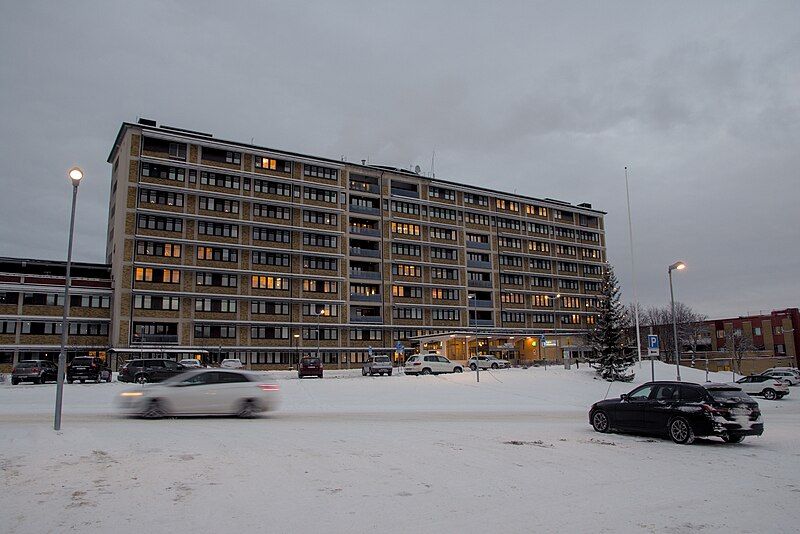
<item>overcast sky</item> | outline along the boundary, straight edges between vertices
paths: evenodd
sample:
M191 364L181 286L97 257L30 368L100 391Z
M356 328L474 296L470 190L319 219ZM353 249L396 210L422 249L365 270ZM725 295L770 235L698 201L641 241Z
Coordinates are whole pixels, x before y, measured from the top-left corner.
M120 123L146 116L164 124L214 133L216 137L335 158L408 167L418 164L429 173L434 149L436 177L534 196L589 203L606 212L608 252L623 285L625 300L633 300L623 167L630 169L639 299L645 305L668 303L667 265L681 258L689 268L676 275L676 298L713 318L800 305L800 2L422 2L119 2L1 2L0 7L0 160L2 164L0 255L65 259L70 187L64 171L75 163L87 170L78 202L76 260L104 261L110 170L106 160Z

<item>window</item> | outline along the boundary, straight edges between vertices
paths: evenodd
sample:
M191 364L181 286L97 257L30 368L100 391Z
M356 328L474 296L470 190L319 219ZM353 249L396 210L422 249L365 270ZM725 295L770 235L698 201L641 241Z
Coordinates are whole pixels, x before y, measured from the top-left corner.
M303 265L304 269L314 269L334 271L338 270L338 260L334 258L330 258L307 256L303 256Z
M421 267L414 265L392 264L391 273L398 276L417 277L421 277Z
M578 273L578 264L570 262L560 262L560 260L557 264L559 272Z
M336 226L338 223L338 218L336 214L317 211L303 210L303 221L309 223L331 226Z
M540 206L530 205L526 205L526 215L532 215L546 218L548 215L548 211L546 207Z
M754 327L753 330L753 335L756 336L760 336L762 335L762 331L760 327Z
M291 243L291 232L287 230L282 230L270 228L253 227L252 233L253 240L258 241L263 241L283 243Z
M489 215L475 213L469 212L465 212L464 217L465 222L473 224L488 226L490 225L490 219Z
M723 330L717 330L716 335L717 338L720 339L724 339L725 335L725 331Z
M523 260L522 257L516 256L500 255L499 259L500 265L507 266L522 268L523 264Z
M200 260L227 262L238 262L238 250L229 248L221 248L197 246L197 259Z
M402 255L419 257L421 254L421 249L420 245L393 242L391 245L392 254L398 255Z
M431 314L432 320L436 320L455 321L460 320L460 309L447 308L443 309L438 308L434 308Z
M365 330L359 329L351 329L349 336L351 341L359 341L363 340L376 341L382 341L382 330L372 329Z
M549 296L545 295L533 295L532 300L532 305L535 307L552 307L552 301Z
M415 298L422 298L422 288L417 286L404 286L392 285L392 294L394 297Z
M581 248L581 258L586 259L601 260L601 255L600 250L596 249L591 249ZM573 248L575 247L570 247Z
M48 306L63 306L64 301L64 297L63 293L23 293L23 305Z
M535 313L530 315L532 323L541 324L550 324L554 323L555 318L554 314L549 314Z
M202 185L206 185L223 188L238 190L240 189L240 178L237 176L226 174L202 171L200 174L200 182Z
M496 201L496 209L514 212L520 212L520 206L518 202L502 199L497 198Z
M578 238L585 241L599 242L599 235L598 233L579 230L577 233Z
M641 401L649 399L651 393L654 386L649 385L647 386L643 386L637 389L632 392L628 396L630 400L637 400Z
M500 247L510 248L515 249L522 249L522 241L517 238L510 238L502 236L498 238L498 243Z
M170 142L169 145L168 152L170 157L185 160L186 156L187 145L183 143Z
M460 300L460 290L456 289L444 288L435 288L431 290L431 296L434 301L439 300Z
M303 187L303 195L304 199L318 201L327 203L336 204L338 199L338 195L336 191L310 187Z
M280 290L289 290L289 282L287 278L269 276L251 275L251 288L257 289Z
M253 251L251 254L253 265L266 265L286 267L290 267L290 255L286 253L274 253L259 251Z
M172 232L182 232L182 219L176 218L147 215L140 215L138 217L138 227L142 229L154 230Z
M580 300L578 297L568 296L562 296L561 299L562 306L567 309L574 308L580 308Z
M530 260L529 265L531 269L544 270L551 270L552 265L550 260L547 260L535 258Z
M206 272L196 272L196 284L199 286L233 287L238 287L238 275L232 274L226 274Z
M331 317L338 317L339 313L339 306L330 304L303 303L302 308L302 315L306 317L314 317L321 313L322 316Z
M579 283L577 280L559 279L558 282L558 287L561 289L572 290L576 291L579 290Z
M290 197L291 195L292 188L291 184L280 183L266 180L254 179L253 182L253 189L255 192L278 196Z
M16 333L16 321L0 321L0 334L12 334Z
M137 267L135 270L135 280L139 281L160 283L175 284L180 283L180 271L172 269L146 268Z
M502 293L501 298L501 302L511 304L525 304L525 299L524 294L516 293Z
M236 330L235 326L221 325L195 325L194 330L194 337L199 339L206 338L214 338L231 339L236 337Z
M459 278L458 274L458 269L431 267L431 279L437 279L458 280Z
M489 235L471 233L467 233L466 236L467 241L470 241L476 243L489 244Z
M528 222L527 224L528 232L545 236L549 236L551 233L551 227L543 224L537 223Z
M259 326L257 327L251 327L251 339L289 339L289 327L275 327Z
M782 335L783 333L783 327L781 326L775 326L774 329L774 335Z
M267 170L275 170L280 172L291 173L292 171L292 162L284 160L281 160L258 156L254 156L255 167Z
M314 165L304 164L304 176L322 178L327 179L334 180L338 178L338 170L333 168L318 166Z
M331 293L338 293L338 281L318 280L307 280L307 279L303 281L303 291L306 292Z
M290 311L289 303L283 302L276 302L259 300L255 300L250 302L250 310L252 314L263 315L278 315L285 316L289 315Z
M456 194L454 190L433 186L429 186L429 197L434 198L446 200L456 200Z
M500 276L500 283L506 285L515 285L520 286L524 284L524 277L521 275L501 273Z
M183 182L185 181L185 169L161 165L146 163L141 163L141 174L145 177L151 177Z
M557 253L560 255L566 255L575 256L577 250L575 246L562 245L558 244L556 248Z
M421 308L399 307L393 307L393 318L398 319L422 319L423 315Z
M584 281L584 290L588 292L597 292L601 291L601 283L599 282L592 282Z
M337 236L333 235L321 234L303 232L303 245L327 248L336 248L338 245L338 241Z
M338 329L334 328L302 328L302 338L305 340L338 340Z
M415 224L403 223L391 222L391 232L396 234L407 235L420 236L420 226Z
M540 287L551 288L553 287L553 283L552 279L548 277L544 277L532 276L530 280L531 280L531 286L536 287Z
M536 241L531 239L528 243L528 251L531 252L550 253L550 244L546 242Z
M146 207L142 205L151 204L181 207L184 205L184 196L180 193L167 192L155 190L144 189L140 189L139 194L139 198L140 206Z
M519 231L521 229L521 225L520 221L513 219L509 219L501 217L497 217L497 227L503 229L508 229L515 230Z
M586 275L601 275L602 273L602 267L598 265L583 265L583 274Z
M458 259L458 250L454 249L439 247L433 247L433 245L430 249L431 258L435 259L456 260Z
M231 224L203 221L198 221L197 226L199 235L210 235L212 236L238 238L239 234L239 225Z
M162 243L150 241L137 241L137 255L163 257L173 257L177 258L181 257L181 244L166 243Z
M565 228L556 226L554 230L555 236L564 238L575 239L575 230L573 229Z
M10 292L0 291L0 304L17 304L19 300L19 293L15 292Z
M239 201L225 200L210 197L200 196L199 201L199 206L201 210L238 214L239 212Z
M431 226L430 229L430 237L436 239L440 239L444 240L455 241L456 237L455 230L450 229Z
M405 202L397 201L391 201L391 210L394 212L413 215L420 215L420 206L417 204Z
M470 193L464 193L464 201L466 204L470 204L487 207L489 206L489 197L487 196Z
M255 203L253 206L253 215L256 216L275 219L286 220L291 220L291 208L287 207Z
M458 212L456 210L438 207L429 207L429 217L455 221L457 217Z
M161 310L170 310L175 311L179 310L179 297L174 297L160 296L142 295L134 295L134 309Z
M204 298L200 299L195 299L195 311L202 312L231 313L236 313L237 309L237 301L233 299L221 299Z
M501 322L521 323L526 323L525 314L522 312L509 312L505 311L501 313Z
M69 335L88 336L108 336L108 323L81 323L71 322L69 325ZM62 323L54 323L54 333L61 333L62 329Z

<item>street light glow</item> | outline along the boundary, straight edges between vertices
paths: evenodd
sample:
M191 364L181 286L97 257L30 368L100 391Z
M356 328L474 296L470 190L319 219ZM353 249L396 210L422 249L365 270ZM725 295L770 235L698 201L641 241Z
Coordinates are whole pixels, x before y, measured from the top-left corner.
M84 171L79 167L75 166L70 168L68 172L69 177L72 181L74 185L77 185L84 176Z
M682 270L686 268L686 264L682 261L679 261L669 266L669 271L676 270Z

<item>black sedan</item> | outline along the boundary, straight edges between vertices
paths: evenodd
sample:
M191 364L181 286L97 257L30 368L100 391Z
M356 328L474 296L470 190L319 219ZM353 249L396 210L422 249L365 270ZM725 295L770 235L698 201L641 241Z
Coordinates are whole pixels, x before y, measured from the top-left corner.
M763 425L758 404L738 387L725 384L709 384L701 385L692 383L659 381L647 383L626 394L621 395L619 399L608 399L593 404L589 412L589 421L596 431L605 433L617 430L627 432L669 436L677 444L691 444L697 436L718 436L730 443L739 443L748 435L762 435Z

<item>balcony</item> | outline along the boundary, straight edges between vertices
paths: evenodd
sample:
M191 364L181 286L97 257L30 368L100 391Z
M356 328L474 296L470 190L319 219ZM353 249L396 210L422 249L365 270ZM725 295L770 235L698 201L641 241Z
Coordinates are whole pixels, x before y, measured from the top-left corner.
M466 247L469 248L480 249L485 250L489 250L492 248L491 247L490 243L485 243L468 240L466 242Z
M380 258L381 256L380 250L369 249L357 247L350 247L349 252L351 256L357 256L375 258Z
M351 181L349 185L350 190L359 192L376 194L380 194L380 187L376 184L370 184L362 182L355 181Z
M471 267L485 269L491 269L492 267L491 262L488 261L472 260L467 259L467 267Z
M377 271L351 270L350 269L349 274L350 278L357 279L381 280L381 273Z
M371 302L381 302L381 294L373 294L369 295L358 293L350 293L350 301Z
M489 288L493 287L492 281L490 280L469 280L468 282L468 286L470 287L474 287Z
M474 319L470 320L470 326L494 326L494 321L491 319Z
M418 191L403 189L391 188L391 196L398 196L410 198L414 198L418 199L420 196Z
M377 207L371 207L353 204L350 204L349 207L350 212L375 215L380 215L380 209Z
M492 300L488 299L489 300L477 299L470 299L471 305L471 306L475 307L484 308L492 308L493 306Z
M382 317L378 316L366 316L352 315L350 318L350 322L355 323L366 323L375 324L383 322Z
M380 229L376 228L370 228L355 226L350 226L348 231L352 234L355 234L367 236L377 237L381 237L381 233Z
M149 334L138 335L134 334L132 341L133 344L178 344L178 335L159 335Z

